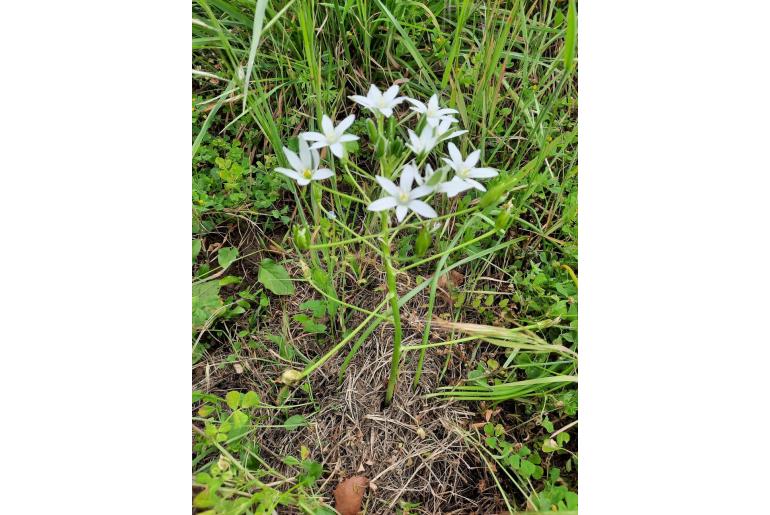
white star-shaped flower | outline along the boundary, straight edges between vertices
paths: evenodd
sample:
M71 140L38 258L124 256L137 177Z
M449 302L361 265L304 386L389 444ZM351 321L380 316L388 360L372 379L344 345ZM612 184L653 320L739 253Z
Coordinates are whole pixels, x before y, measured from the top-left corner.
M276 171L295 180L299 186L304 186L308 184L313 180L320 180L328 178L334 175L334 172L326 168L318 168L320 161L320 157L317 150L309 148L307 142L303 139L299 137L299 156L287 147L283 147L283 151L293 170L280 167L275 168Z
M406 100L410 102L413 106L411 109L426 116L427 124L432 127L437 127L441 121L448 120L450 123L458 121L450 114L458 114L457 110L449 108L440 108L438 101L438 95L434 94L430 98L427 104L421 102L415 99L407 97Z
M344 119L335 127L332 121L325 113L322 117L322 127L323 133L315 132L304 132L300 135L304 140L316 142L309 148L314 149L318 149L329 146L332 153L337 157L342 158L344 154L344 148L343 143L354 141L359 139L359 137L351 134L346 134L343 132L351 126L355 119L355 115L350 115Z
M369 90L367 96L355 95L349 96L350 99L362 105L376 114L379 113L386 117L392 116L394 107L404 101L406 97L397 97L399 90L399 85L393 85L384 92L381 92L375 85L371 85Z
M432 127L426 124L418 137L411 129L407 130L410 141L406 146L419 156L427 154L441 142L461 135L466 133L468 130L450 131L451 120L442 120L438 126Z
M438 217L436 211L425 202L417 199L432 193L432 188L425 186L418 186L412 190L412 184L415 179L416 167L404 168L398 187L390 180L381 176L376 176L375 178L387 195L371 203L366 209L373 211L381 211L395 207L397 220L401 223L410 209L419 215L428 218Z
M455 175L451 181L443 184L441 191L445 192L449 197L453 197L462 192L469 189L474 188L482 191L486 191L485 187L474 179L483 179L495 177L499 174L494 168L477 168L475 165L479 162L480 156L480 150L475 150L464 159L455 145L451 141L448 145L448 149L451 159L443 158L444 161L455 171Z

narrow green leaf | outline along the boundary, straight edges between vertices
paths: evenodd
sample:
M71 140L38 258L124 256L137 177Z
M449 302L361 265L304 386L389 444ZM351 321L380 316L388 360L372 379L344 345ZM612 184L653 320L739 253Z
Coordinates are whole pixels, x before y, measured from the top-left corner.
M252 28L252 35L248 61L244 76L243 87L243 108L245 111L248 92L248 86L250 81L255 59L257 48L259 44L264 18L265 9L267 5L267 0L257 0L254 18Z
M564 49L564 56L565 68L568 72L572 65L575 56L576 38L577 27L576 14L575 0L569 0L567 19L567 24Z
M308 426L308 420L302 415L293 415L287 419L284 423L284 427L288 430L292 431L300 427Z

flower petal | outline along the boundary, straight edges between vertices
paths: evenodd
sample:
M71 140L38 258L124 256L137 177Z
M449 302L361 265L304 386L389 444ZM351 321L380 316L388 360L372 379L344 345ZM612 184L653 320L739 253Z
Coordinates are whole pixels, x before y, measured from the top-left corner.
M394 197L390 196L386 196L379 199L373 202L367 206L367 210L372 211L381 211L392 208L396 206L398 202Z
M393 109L390 107L385 107L383 108L379 108L380 113L387 118L393 115Z
M452 167L455 168L463 162L463 158L455 144L450 142L447 148L452 161L456 165Z
M355 115L351 114L344 119L339 123L335 129L335 132L339 135L343 134L353 123L355 119Z
M312 165L311 169L316 169L320 164L320 156L318 150L314 148L311 148L310 151L312 158Z
M413 147L413 151L416 148L420 148L421 146L419 137L410 129L406 129L408 130L408 136ZM415 152L417 153L416 149Z
M373 106L372 104L367 97L362 96L358 95L352 95L348 97L348 98L362 105L367 108L371 109Z
M305 186L310 183L310 180L306 179L303 177L299 177L297 180L298 185L303 186Z
M298 172L303 171L305 167L302 161L293 151L286 147L283 147L283 151L288 161L292 168Z
M442 140L445 140L457 137L458 136L462 135L468 132L468 130L460 130L452 132L448 135L442 135Z
M418 100L414 99L410 97L404 97L406 101L407 101L413 105L414 106L410 109L417 111L419 113L424 113L427 109L426 105Z
M441 192L446 193L448 197L455 197L460 193L465 191L471 188L472 186L458 177L455 176L451 181L443 183L438 186L437 191Z
M302 163L304 168L314 169L314 168L309 147L306 140L299 138L298 142L299 148L299 157Z
M339 141L340 142L342 143L359 140L359 136L358 136L351 134L344 134L340 136Z
M409 195L410 199L414 199L422 197L432 193L434 188L426 185L422 185L415 188L414 190L410 191Z
M398 94L399 90L399 86L394 84L385 91L382 95L384 99L388 102L389 102L395 99L395 98Z
M391 180L381 176L376 176L375 179L385 192L386 191L389 195L396 197L398 196L400 192L398 188Z
M280 167L276 167L275 170L276 171L290 178L295 180L299 180L301 177L297 172L284 168Z
M324 134L322 134L318 132L304 132L300 134L300 138L301 138L307 141L323 141L326 139Z
M465 160L465 166L470 169L474 167L479 161L480 157L480 150L473 150L475 151L471 152Z
M475 168L470 170L468 174L468 178L490 178L495 177L499 174L495 169L491 168Z
M336 157L341 158L344 156L344 147L341 143L337 142L330 145L330 149L331 151Z
M434 118L428 117L426 120L427 124L431 127L435 127L439 125L439 121L440 122L438 118Z
M321 123L324 134L330 134L334 132L334 125L331 119L325 114L322 117L322 123Z
M426 203L420 200L411 200L408 204L409 208L421 216L427 218L434 218L438 216L435 210L430 206Z
M477 181L473 179L466 179L466 182L472 186L474 188L483 192L487 191L486 190L486 189L482 184Z
M402 191L410 191L415 178L419 173L416 167L412 164L404 165L400 179L399 185Z
M448 158L444 158L446 157L442 158L443 161L454 170L457 171L457 167L454 162Z
M310 146L311 150L314 149L318 149L323 148L329 145L327 141L324 139L323 141L319 141Z
M396 215L398 222L402 222L405 217L408 211L407 207L403 205L398 205L396 208Z
M315 180L321 180L326 179L333 176L334 172L331 170L327 168L321 168L319 169L313 173L312 179Z
M382 95L380 91L376 86L372 84L369 89L367 95L367 96L371 102L372 101L379 99Z

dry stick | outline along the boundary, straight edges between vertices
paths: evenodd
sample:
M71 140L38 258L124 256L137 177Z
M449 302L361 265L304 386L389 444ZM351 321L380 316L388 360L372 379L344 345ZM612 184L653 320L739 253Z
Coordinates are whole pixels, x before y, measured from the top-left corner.
M550 437L552 438L560 433L561 433L576 425L579 421L577 419L551 434Z

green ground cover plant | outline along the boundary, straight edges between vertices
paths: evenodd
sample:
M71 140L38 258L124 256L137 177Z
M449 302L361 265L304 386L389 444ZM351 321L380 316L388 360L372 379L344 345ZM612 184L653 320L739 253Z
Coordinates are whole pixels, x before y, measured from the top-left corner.
M193 509L199 513L335 513L334 489L343 479L360 474L370 482L360 510L366 513L482 513L577 510L577 409L578 353L576 4L571 1L418 2L351 0L345 2L200 0L193 3L192 212Z

